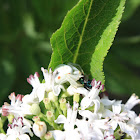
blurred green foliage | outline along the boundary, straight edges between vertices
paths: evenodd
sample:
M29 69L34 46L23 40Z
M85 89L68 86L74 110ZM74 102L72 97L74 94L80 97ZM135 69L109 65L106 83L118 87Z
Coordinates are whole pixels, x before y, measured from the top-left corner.
M106 79L106 90L114 94L115 93L121 95L126 95L130 96L133 92L140 96L140 0L127 0L126 2L126 6L120 26L112 46L106 58L104 63L104 67Z
M10 93L14 91L18 94L21 93L23 94L30 93L32 88L26 81L26 79L30 74L34 74L36 71L40 72L40 66L47 68L49 63L52 51L50 44L50 38L53 32L55 32L60 26L62 21L68 10L72 8L77 2L76 0L57 0L53 1L47 0L1 0L0 3L0 61L0 104L2 105L3 101L5 101Z
M18 94L20 93L23 94L30 93L32 88L26 81L27 77L37 71L41 74L40 69L41 66L47 68L50 61L51 54L52 52L50 44L50 38L53 32L55 32L60 26L66 14L79 0L57 0L53 1L49 0L8 0L0 0L0 65L0 104L2 105L5 100L10 93L14 91ZM104 64L104 68L106 79L106 87L107 91L118 94L130 94L134 92L138 95L140 95L140 54L140 13L140 0L127 0L126 7L122 22L120 26L114 42L105 60Z

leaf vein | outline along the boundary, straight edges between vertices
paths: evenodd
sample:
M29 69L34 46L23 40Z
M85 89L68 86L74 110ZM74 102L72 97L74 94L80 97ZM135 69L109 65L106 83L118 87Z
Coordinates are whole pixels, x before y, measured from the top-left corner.
M65 28L64 29L64 40L66 49L73 55L73 54L68 47L66 41L66 35L65 37L66 33Z
M75 24L74 18L72 18L73 24L75 29L76 29L79 36L81 35L78 29Z
M88 19L90 12L91 7L93 2L93 0L91 0L89 7L87 16L86 16L83 28L82 33L80 37L80 38L77 49L74 56L73 61L73 63L77 63L76 62L78 55L79 50L82 43L82 39L84 34L85 29Z

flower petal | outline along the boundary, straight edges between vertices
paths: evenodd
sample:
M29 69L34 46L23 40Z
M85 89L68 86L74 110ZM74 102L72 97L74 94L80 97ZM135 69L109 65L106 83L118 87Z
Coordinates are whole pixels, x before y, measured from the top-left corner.
M20 140L30 140L30 138L27 134L23 134L18 137Z
M55 140L65 140L65 132L58 130L53 130L55 131L50 131L52 134Z
M5 134L1 133L0 134L0 140L7 140L7 136Z
M103 98L102 100L101 98L101 103L102 101L103 105L108 106L112 105L115 101L116 100L110 100L107 98Z
M81 102L81 109L84 110L90 106L92 102L92 99L91 101L88 97L84 97Z
M66 117L63 115L59 115L57 119L55 121L55 123L61 124L59 123L65 123L66 121Z
M120 114L121 110L121 104L117 105L112 105L112 109L115 114Z

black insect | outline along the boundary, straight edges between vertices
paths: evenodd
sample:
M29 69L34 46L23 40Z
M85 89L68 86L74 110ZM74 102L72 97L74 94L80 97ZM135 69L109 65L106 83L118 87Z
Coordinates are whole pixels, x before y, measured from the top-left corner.
M90 90L92 88L91 81L93 80L90 80L86 77L88 76L84 76L80 78L79 81L83 86L84 84L84 88L87 88L85 89Z

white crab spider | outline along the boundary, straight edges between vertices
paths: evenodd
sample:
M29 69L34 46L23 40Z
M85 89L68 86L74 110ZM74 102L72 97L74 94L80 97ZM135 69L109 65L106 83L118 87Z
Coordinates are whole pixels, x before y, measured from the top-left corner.
M62 83L68 82L72 85L77 85L77 82L75 81L80 80L78 79L82 77L82 72L81 72L75 67L71 65L67 65L63 64L61 65L60 65L55 69L54 73L56 74L55 77L55 83L60 84L64 84Z

